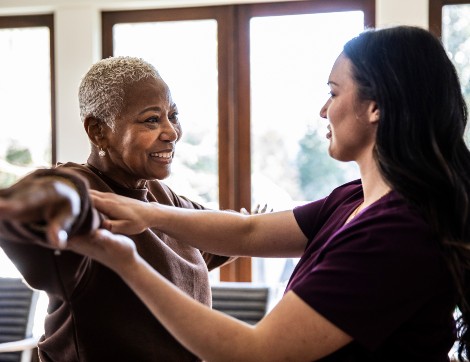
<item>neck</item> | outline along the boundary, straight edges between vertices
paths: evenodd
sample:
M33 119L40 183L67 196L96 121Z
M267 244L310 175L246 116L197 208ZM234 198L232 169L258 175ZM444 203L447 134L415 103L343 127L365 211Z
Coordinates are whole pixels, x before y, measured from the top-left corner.
M363 207L367 207L391 191L390 187L380 173L377 164L375 160L371 157L367 162L363 162L359 164L364 196L364 200Z
M121 169L117 167L111 167L111 165L104 160L100 159L97 155L93 156L91 154L87 161L87 163L96 169L100 174L105 176L109 179L125 188L134 189L139 189L146 188L147 181L144 179L135 179L128 176L127 174L123 173Z

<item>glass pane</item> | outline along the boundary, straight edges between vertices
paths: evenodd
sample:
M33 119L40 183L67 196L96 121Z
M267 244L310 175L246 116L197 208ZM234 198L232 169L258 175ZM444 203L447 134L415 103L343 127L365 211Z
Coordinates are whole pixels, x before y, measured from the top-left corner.
M50 166L52 161L51 150L52 141L51 118L50 38L49 27L35 27L33 28L16 28L0 29L0 88L1 105L0 110L0 188L7 187L20 177L40 166ZM0 248L0 277L20 277L18 270Z
M463 92L467 105L470 110L470 3L461 5L448 5L443 7L442 18L442 40L445 47L458 72ZM467 125L466 136L467 145L470 145L470 133Z
M447 51L449 57L455 66L460 79L462 90L467 106L470 110L470 2L469 4L453 5L449 5L443 6L442 13L442 42ZM457 351L458 345L457 341L448 356L457 358ZM466 142L470 147L470 134L469 127L467 124L466 135ZM456 309L455 314L456 320L459 316L460 312Z
M341 163L330 158L327 151L327 122L319 116L320 109L328 97L327 81L333 62L340 53L345 42L364 29L364 12L344 12L252 18L250 26L251 78L252 111L251 121L252 163L252 206L266 203L275 210L284 210L326 196L335 186L359 177L358 169L354 163ZM253 282L283 283L287 281L297 261L293 259L270 259L254 258L253 263Z
M11 184L19 177L39 166L50 166L52 161L51 156L51 91L49 27L35 27L33 28L18 28L0 29L0 51L2 55L0 59L0 97L1 101L0 117L0 187L5 187Z
M213 20L185 21L119 24L113 27L114 55L138 56L154 65L171 89L173 99L178 107L179 117L183 130L183 136L176 148L176 155L172 168L172 175L165 181L175 192L211 208L218 208L218 95L217 50L217 22Z

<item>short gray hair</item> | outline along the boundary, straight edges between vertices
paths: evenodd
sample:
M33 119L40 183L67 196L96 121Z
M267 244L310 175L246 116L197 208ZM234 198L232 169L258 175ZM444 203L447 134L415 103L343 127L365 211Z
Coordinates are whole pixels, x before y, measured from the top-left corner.
M132 84L146 78L162 79L155 67L142 59L134 57L124 56L117 56L104 59L94 64L85 75L82 80L79 87L79 99L80 115L82 122L88 117L94 117L103 121L112 129L114 130L115 120L120 114L124 107L125 89L129 84Z

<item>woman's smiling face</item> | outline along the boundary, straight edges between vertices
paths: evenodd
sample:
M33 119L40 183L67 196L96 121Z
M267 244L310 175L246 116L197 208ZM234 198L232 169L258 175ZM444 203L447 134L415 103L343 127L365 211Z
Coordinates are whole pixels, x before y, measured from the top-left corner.
M157 80L153 78L147 78L133 84L126 88L123 111L115 120L115 129L107 131L107 152L112 165L108 168L112 173L112 178L119 183L137 188L143 187L146 180L163 179L170 175L172 162L174 155L176 143L182 135L181 128L178 119L178 113L177 108L173 101L168 87L163 80Z
M330 156L341 161L358 161L367 149L371 149L375 143L376 128L378 119L378 112L373 101L363 101L358 98L358 90L352 74L352 64L348 58L341 54L337 59L333 66L328 82L330 89L330 97L320 111L320 116L329 121L327 138L330 140L329 151Z

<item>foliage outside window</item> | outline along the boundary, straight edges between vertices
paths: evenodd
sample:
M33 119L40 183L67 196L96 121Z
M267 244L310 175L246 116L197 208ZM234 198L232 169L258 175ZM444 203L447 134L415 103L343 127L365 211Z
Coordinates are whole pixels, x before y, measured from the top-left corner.
M447 5L442 8L442 40L450 58L453 62L457 70L460 80L463 92L467 105L470 110L470 4L452 5ZM467 126L466 137L467 144L470 145L470 133Z

